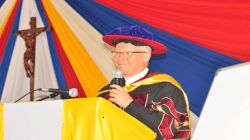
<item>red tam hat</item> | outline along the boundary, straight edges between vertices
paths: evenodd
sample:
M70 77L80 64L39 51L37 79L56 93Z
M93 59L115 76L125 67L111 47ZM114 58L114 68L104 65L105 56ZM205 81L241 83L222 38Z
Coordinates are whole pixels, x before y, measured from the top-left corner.
M127 27L120 27L113 30L109 33L104 36L103 37L103 41L108 44L114 47L116 47L116 45L115 41L117 40L129 40L139 42L144 44L147 46L151 47L152 51L152 54L159 55L157 54L162 54L166 53L168 48L166 46L159 42L159 40L154 36L152 32L148 31L148 30L137 25L133 25L135 26ZM122 42L124 41L120 41Z

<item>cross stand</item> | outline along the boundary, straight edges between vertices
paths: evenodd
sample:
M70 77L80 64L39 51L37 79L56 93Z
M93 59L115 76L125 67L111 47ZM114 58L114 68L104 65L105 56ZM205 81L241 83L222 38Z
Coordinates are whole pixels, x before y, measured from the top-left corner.
M48 31L51 31L51 27L44 27L36 28L36 17L31 17L30 19L29 26L30 24L30 29L21 30L17 31L13 34L17 35L15 36L19 35L22 37L25 42L26 50L24 53L23 57L25 72L26 70L26 77L29 78L30 78L30 91L32 91L30 94L30 101L34 101L34 84L35 66L35 52L36 46L35 48L36 42L36 35L37 37L40 33Z

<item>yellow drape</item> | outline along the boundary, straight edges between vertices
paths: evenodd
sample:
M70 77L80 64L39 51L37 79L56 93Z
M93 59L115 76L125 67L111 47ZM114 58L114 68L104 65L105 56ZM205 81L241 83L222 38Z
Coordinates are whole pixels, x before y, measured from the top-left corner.
M65 140L153 140L156 136L156 134L146 126L125 112L108 101L104 99L100 98L87 98L83 99L65 100L64 103L63 118L62 139Z
M58 37L67 56L77 76L79 81L85 92L88 97L97 95L97 91L101 88L108 83L108 82L104 76L93 61L87 52L84 48L84 47L73 33L71 30L61 17L53 6L51 2L47 0L42 0L42 2L50 20L53 27L53 31L54 29L58 36Z
M2 112L4 112L3 108L4 110L3 106L4 108L3 104L0 103L0 140L4 140L4 113Z

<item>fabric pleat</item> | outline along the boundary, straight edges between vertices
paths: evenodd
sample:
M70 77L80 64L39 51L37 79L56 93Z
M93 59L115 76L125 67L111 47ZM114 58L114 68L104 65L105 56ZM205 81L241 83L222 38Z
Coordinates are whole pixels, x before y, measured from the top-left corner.
M155 1L153 2L149 0L142 1L104 0L95 0L111 8L145 23L189 41L201 45L201 46L228 56L241 61L250 61L250 49L249 45L250 41L249 33L250 29L250 18L246 18L250 16L250 2L245 0L233 1L224 0L218 1L203 0L203 1L190 0L188 1L184 0L170 1L172 0L160 1Z
M10 32L14 22L18 6L18 5L17 1L11 0L7 2L6 2L0 10L0 63L1 65L3 55L9 38L10 36Z
M58 55L56 49L55 41L53 40L53 36L52 38L54 32L52 28L52 31L48 32L47 33L48 42L50 51L51 58L52 58L53 65L55 72L59 88L60 86L60 88L64 88L68 87L66 85L64 74L63 74L61 65L59 61ZM47 20L47 18L44 12L43 8L41 4L41 1L36 1L37 6L39 13L41 16L42 20L46 27L47 26L51 26L51 25Z
M14 36L14 32L17 30L18 30L19 21L20 17L21 9L22 2L19 0L18 0L16 5L15 8L13 17L10 18L13 23L10 23L13 25L10 28L10 35L7 42L2 59L2 61L0 67L0 92L1 96L2 96L4 88L6 83L6 79L8 72L13 51L16 41L16 36ZM13 87L14 86L9 87L12 89ZM1 97L1 101L3 101L2 99ZM11 79L14 80L16 79ZM14 78L16 78L15 76ZM13 98L15 98L14 96Z
M67 25L58 13L51 2L43 0L42 3L47 13L53 27L53 28L57 33L58 37L67 56L85 92L88 97L97 95L97 91L104 85L108 83L106 79L99 69L95 64L80 42Z
M62 88L66 89L67 88L77 88L78 90L78 97L86 97L85 93L84 92L76 75L75 74L73 69L71 65L64 52L60 42L58 39L56 32L55 32L52 27L52 31L47 34L48 36L50 52L51 52L51 56L54 68L55 71L58 84L59 87ZM38 8L44 23L48 26L50 25L51 27L51 24L41 3L41 1L36 1ZM68 95L66 94L62 94L61 97L64 98L68 98Z
M112 58L111 50L112 48L107 47L103 42L101 39L102 35L95 29L83 18L72 8L64 1L58 0L53 0L50 2L52 2L54 6L57 10L60 15L64 20L75 35L89 54L98 67L100 69L107 79L111 80L112 76L112 72L114 68ZM71 19L72 20L67 20L67 19Z
M5 2L2 6L2 8L0 5L0 36L1 36L4 29L10 16L10 15L12 12L14 8L16 1L17 0L9 0Z

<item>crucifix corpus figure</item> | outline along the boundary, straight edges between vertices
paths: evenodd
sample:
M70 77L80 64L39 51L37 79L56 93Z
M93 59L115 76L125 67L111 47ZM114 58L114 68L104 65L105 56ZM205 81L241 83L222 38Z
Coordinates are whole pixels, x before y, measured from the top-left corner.
M36 35L37 37L40 33L48 31L51 31L51 27L44 27L36 28L36 17L31 17L30 19L29 26L30 24L30 29L20 30L15 32L16 37L18 35L20 35L22 37L25 42L26 50L24 53L23 59L24 63L24 67L26 72L26 75L29 79L30 77L30 91L32 91L30 95L30 101L34 101L34 91L33 93L34 87L34 81L35 63L35 55Z

